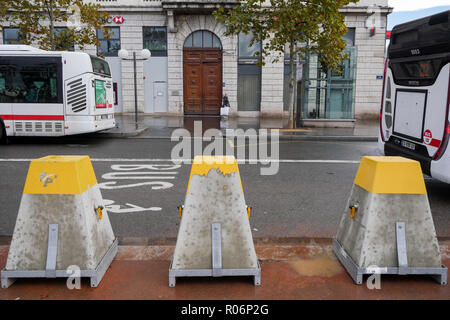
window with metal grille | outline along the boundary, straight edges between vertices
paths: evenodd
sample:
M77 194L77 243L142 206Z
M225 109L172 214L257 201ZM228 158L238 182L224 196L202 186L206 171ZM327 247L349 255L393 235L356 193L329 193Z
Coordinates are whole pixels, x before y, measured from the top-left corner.
M102 29L97 29L97 35L100 46L96 48L98 53L105 56L118 56L118 52L121 46L120 41L120 27L105 27L106 32ZM107 32L110 37L106 37Z
M144 49L147 49L151 51L152 56L167 56L167 32L166 27L143 27L143 45Z
M57 44L56 46L56 50L67 51L74 51L75 49L74 44L70 39L70 33L73 32L66 27L54 27L54 32Z
M215 34L210 31L206 30L199 30L190 34L186 39L184 45L184 47L191 48L215 48L222 49L221 41L220 40Z
M260 111L261 95L261 66L257 65L258 60L261 55L261 41L251 41L254 37L253 33L250 32L246 34L240 33L238 37L238 48L239 52L238 69L238 90L237 94L238 102L238 111Z
M11 27L4 27L3 30L3 43L6 44L18 44L23 38L20 33L19 30L19 28Z

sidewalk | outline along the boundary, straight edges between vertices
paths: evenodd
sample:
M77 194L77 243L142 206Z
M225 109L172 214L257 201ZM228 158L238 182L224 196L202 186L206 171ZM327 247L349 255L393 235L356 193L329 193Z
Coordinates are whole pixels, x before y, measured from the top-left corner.
M175 244L134 246L130 245L121 245L115 259L97 288L90 288L88 279L81 279L81 290L67 290L65 279L18 279L9 289L0 289L0 300L38 299L107 299L190 300L290 300L313 299L439 299L450 300L450 286L442 286L428 276L381 276L381 290L366 288L366 276L362 285L355 285L334 255L331 249L331 239L318 239L314 240L301 239L297 241L285 242L275 240L271 241L259 241L255 244L262 271L262 285L255 288L251 277L199 278L178 278L175 288L168 287L168 271ZM440 247L444 265L450 266L450 240L440 240ZM8 246L0 246L0 266L4 266L6 262Z
M183 117L175 116L166 116L146 115L138 114L138 128L136 129L135 114L120 114L115 116L117 125L116 128L97 133L95 137L115 138L128 137L135 137L151 139L166 139L171 137L173 131L179 128L183 128L193 133L194 129L194 121L201 121L203 134L206 130L213 128L220 130L225 133L226 129L241 129L245 130L252 129L279 129L280 139L293 140L301 139L306 140L326 139L331 140L346 140L351 141L355 140L372 141L377 141L378 129L378 121L374 120L370 121L357 120L354 127L348 128L341 127L337 128L329 127L319 128L305 127L293 129L287 129L287 119L245 118L225 118L206 116L202 117L188 116Z

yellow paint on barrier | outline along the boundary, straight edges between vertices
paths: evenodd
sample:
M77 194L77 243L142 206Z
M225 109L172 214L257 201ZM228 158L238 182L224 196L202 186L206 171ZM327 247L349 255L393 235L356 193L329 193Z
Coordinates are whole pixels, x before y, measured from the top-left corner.
M81 194L91 187L97 184L95 174L89 156L59 156L51 155L31 161L26 180L24 189L24 193L29 194Z
M419 161L412 160L400 157L366 156L362 158L354 183L371 193L386 194L427 194L426 189Z
M192 176L195 175L207 176L211 169L215 169L224 175L230 174L233 172L237 172L241 186L241 189L243 193L242 182L239 173L238 165L236 160L234 156L196 156L193 161L186 194L189 190L189 186Z

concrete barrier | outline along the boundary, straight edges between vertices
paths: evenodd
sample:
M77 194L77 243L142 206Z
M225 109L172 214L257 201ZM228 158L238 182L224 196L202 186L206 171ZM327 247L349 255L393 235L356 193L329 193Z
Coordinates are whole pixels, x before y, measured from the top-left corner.
M426 274L433 275L442 284L447 284L447 268L441 265L441 257L424 181L419 162L400 157L363 157L354 181L354 184L338 229L337 235L333 242L333 250L341 262L357 284L362 284L363 274Z
M5 269L1 273L2 288L7 288L18 278L45 278L70 277L72 271L66 271L70 266L74 266L80 270L79 277L89 277L92 288L98 285L117 252L117 243L105 208L92 165L88 156L49 156L31 161L25 184Z
M210 276L214 277L229 276L253 276L255 285L260 285L260 268L255 251L249 221L249 211L246 205L238 167L236 159L231 156L198 156L193 160L184 206L179 207L181 220L173 259L169 272L169 286L175 286L177 277Z

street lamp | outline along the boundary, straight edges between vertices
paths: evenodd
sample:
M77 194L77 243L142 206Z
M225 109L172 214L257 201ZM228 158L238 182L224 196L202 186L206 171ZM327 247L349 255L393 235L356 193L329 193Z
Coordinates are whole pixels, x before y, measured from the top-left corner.
M134 84L135 106L135 121L136 129L138 129L138 117L137 96L137 78L136 65L136 61L143 61L149 59L151 56L151 52L147 49L143 49L141 52L141 57L143 58L137 59L136 57L136 53L134 50L133 54L133 58L128 58L129 54L129 53L126 49L123 49L119 50L118 55L122 60L133 60L134 72Z

